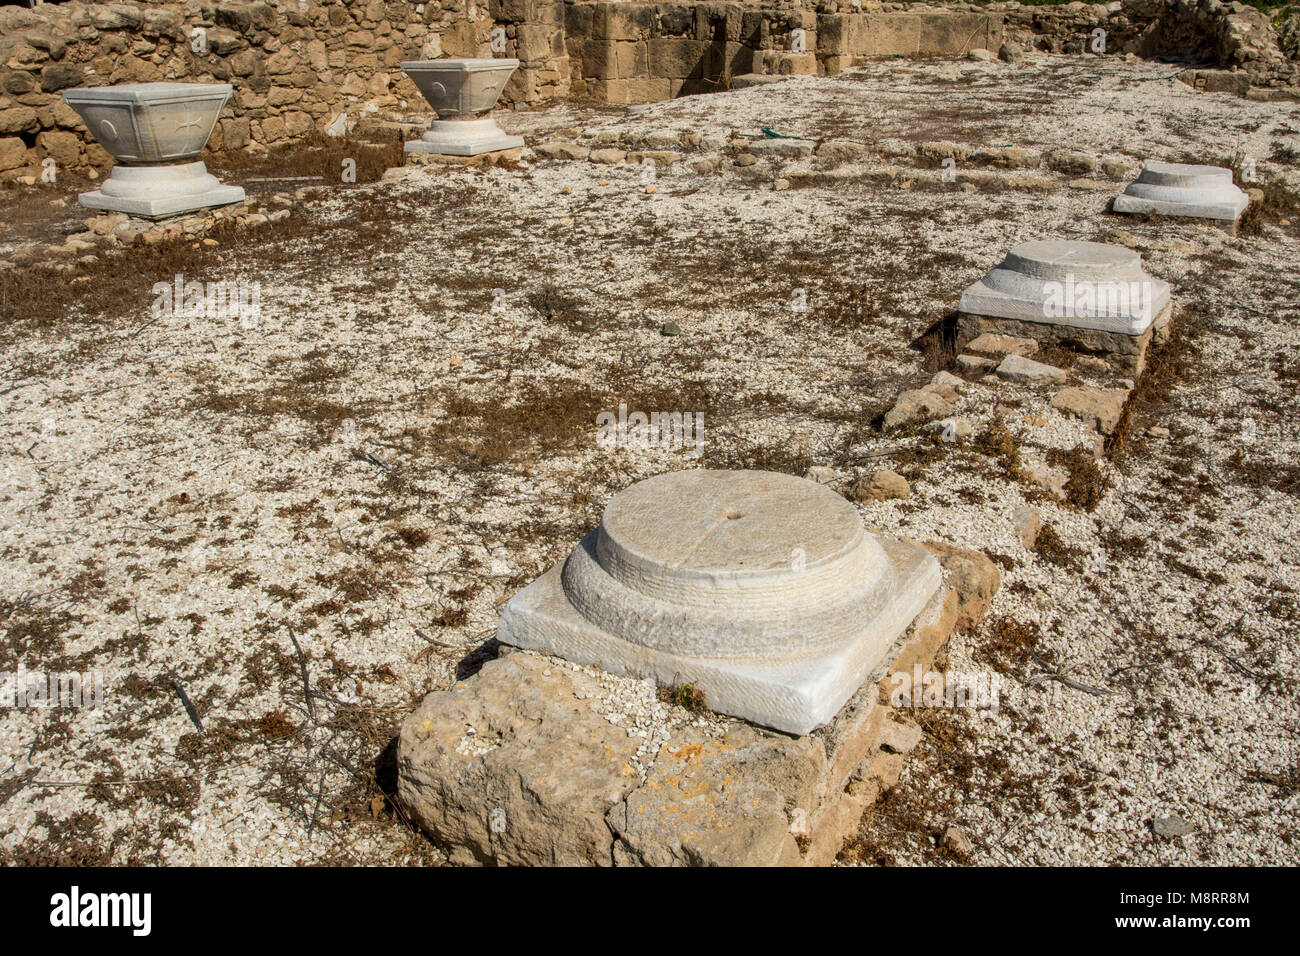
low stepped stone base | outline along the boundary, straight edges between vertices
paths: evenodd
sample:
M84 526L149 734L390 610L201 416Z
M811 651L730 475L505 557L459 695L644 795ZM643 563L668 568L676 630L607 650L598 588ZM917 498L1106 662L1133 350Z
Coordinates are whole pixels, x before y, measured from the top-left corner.
M1117 213L1203 218L1215 221L1234 232L1238 221L1250 202L1247 194L1234 184L1232 169L1218 167L1160 162L1147 162L1136 179L1127 185L1123 193L1113 200L1112 209Z
M217 178L207 173L203 162L172 167L137 167L115 166L111 175L98 190L78 195L79 204L86 208L122 213L148 219L160 219L195 211L244 201L246 197L243 187L221 184Z
M1154 337L1162 336L1171 314L1170 284L1146 274L1138 253L1119 245L1073 240L1034 240L1015 245L998 265L963 292L958 307L957 348L986 332L1072 348L1104 357L1117 371L1135 378L1144 368L1147 347Z
M978 621L997 586L997 568L983 555L936 544L930 547L958 589L943 588L894 645L884 662L826 725L807 735L791 736L711 713L705 720L648 696L636 709L666 708L678 718L666 739L638 737L605 715L620 706L598 672L503 645L501 656L451 690L429 694L403 725L398 744L399 799L413 820L451 854L452 863L520 865L824 865L833 861L881 791L896 783L906 755L922 737L912 718L888 705L895 675L926 672L954 628Z
M923 548L867 533L855 508L839 495L814 482L770 471L689 469L646 478L612 497L597 529L582 539L566 559L514 596L501 611L497 640L623 675L655 678L662 687L685 682L707 693L712 709L788 733L805 734L831 720L942 584L939 564Z
M468 157L514 149L521 149L525 144L522 137L505 133L496 124L492 116L471 120L434 120L420 139L406 142L404 148L407 154L431 154Z

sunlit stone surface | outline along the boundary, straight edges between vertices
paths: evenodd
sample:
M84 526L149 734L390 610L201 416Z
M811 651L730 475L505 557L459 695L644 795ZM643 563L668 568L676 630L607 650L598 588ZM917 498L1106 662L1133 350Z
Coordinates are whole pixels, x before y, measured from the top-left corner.
M1138 336L1148 329L1169 304L1169 284L1145 273L1138 253L1125 247L1094 242L1041 240L1016 244L1000 264L963 292L958 311L976 315Z
M203 84L159 82L67 90L63 99L75 110L99 143L119 162L99 190L79 195L81 206L155 218L241 201L246 197L242 187L222 185L197 158L211 134L220 113L233 90L230 84Z
M1152 213L1160 215L1198 217L1235 222L1245 210L1249 201L1247 194L1234 184L1232 171L1228 168L1160 162L1146 162L1138 177L1114 200L1113 210L1120 213Z
M664 686L686 682L705 692L709 708L798 735L825 724L862 683L941 585L939 563L922 548L868 534L853 506L831 490L808 480L771 472L691 470L660 475L632 485L609 502L598 529L585 537L566 560L513 597L504 609L497 636L501 642L548 653L617 673L653 677Z

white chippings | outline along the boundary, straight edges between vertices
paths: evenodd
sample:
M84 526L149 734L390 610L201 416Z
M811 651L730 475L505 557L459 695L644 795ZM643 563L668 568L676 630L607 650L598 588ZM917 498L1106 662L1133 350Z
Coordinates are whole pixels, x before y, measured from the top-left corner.
M693 726L709 730L717 737L725 732L728 721L708 715L697 715L683 708L661 701L655 684L651 681L609 674L598 669L563 662L571 670L598 679L602 693L588 705L612 725L626 730L629 738L640 738L633 767L643 783L656 755L676 730L686 726ZM551 657L551 661L560 662L559 658Z
M567 553L618 490L660 471L692 467L835 468L838 491L884 467L905 475L912 495L858 506L867 527L889 537L945 541L998 556L1003 582L982 627L951 641L949 671L1004 670L998 711L918 714L925 736L908 758L898 796L928 821L916 834L865 830L900 863L939 862L931 835L958 826L981 864L1300 864L1297 775L1297 348L1300 261L1295 224L1274 217L1237 238L1207 223L1103 216L1105 193L1068 186L1072 174L957 162L957 183L939 183L937 162L913 159L916 146L941 139L980 149L1070 150L1131 160L1258 157L1258 174L1298 187L1296 167L1271 158L1300 150L1296 105L1201 93L1168 79L1169 65L1045 56L1016 64L890 60L834 77L800 77L740 92L687 97L629 115L568 104L501 117L507 131L542 140L575 126L589 146L671 129L713 137L656 168L656 192L646 193L640 167L522 157L522 168L422 167L386 185L323 192L294 211L306 233L263 232L252 247L217 248L191 279L260 281L260 322L150 315L150 277L109 311L0 328L9 369L0 384L1 669L102 669L107 697L101 710L0 712L0 854L178 864L400 863L441 860L396 824L366 777L418 699L464 680L484 661L501 603ZM910 344L1016 242L1045 236L1121 243L1140 251L1148 273L1171 284L1175 325L1192 338L1167 397L1145 396L1122 458L1098 463L1110 486L1091 513L1009 478L991 456L871 426L903 390L925 385L936 371ZM955 411L984 435L997 407L1027 456L1094 445L1089 427L1050 408L1053 387L974 380L959 387ZM712 719L660 701L647 682L598 675L597 711L638 741L638 774L676 726L713 727ZM635 411L705 411L703 452L601 447L594 417L623 400ZM862 155L732 162L744 145L723 135L761 129L866 144ZM1057 564L1020 546L1014 515L1029 504L1070 553ZM1042 664L994 639L1001 621L1022 627ZM172 688L183 685L208 731L200 740ZM1177 816L1192 826L1185 836L1155 836L1153 819ZM306 656L315 717L309 715L290 628ZM465 755L493 746L481 726L459 741ZM1114 388L1111 377L1073 367L1077 382ZM1109 694L1099 696L1042 676L1046 670Z

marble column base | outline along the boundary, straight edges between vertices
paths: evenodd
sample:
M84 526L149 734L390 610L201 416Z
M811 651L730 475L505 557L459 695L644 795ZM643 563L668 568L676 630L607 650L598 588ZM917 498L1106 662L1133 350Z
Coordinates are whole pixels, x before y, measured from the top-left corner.
M111 175L98 190L79 195L79 203L86 208L120 212L147 218L161 218L205 208L243 201L247 197L242 187L224 185L214 176L208 173L203 161L165 166L114 166Z
M1235 223L1247 207L1249 200L1247 194L1234 184L1232 171L1226 168L1157 162L1146 163L1138 178L1129 184L1123 193L1114 199L1112 210L1118 213L1135 214L1152 213L1158 215L1204 218Z
M522 137L507 134L498 127L492 117L489 115L478 119L462 120L434 120L420 139L406 142L404 149L409 153L427 153L460 156L470 156L523 147L525 142Z

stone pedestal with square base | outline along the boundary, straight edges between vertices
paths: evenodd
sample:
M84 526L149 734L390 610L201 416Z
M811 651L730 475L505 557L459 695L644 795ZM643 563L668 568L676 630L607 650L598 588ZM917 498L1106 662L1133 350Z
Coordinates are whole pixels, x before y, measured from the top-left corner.
M1120 373L1135 376L1144 368L1146 349L1153 338L1162 334L1171 316L1169 284L1147 275L1135 250L1090 241L1029 241L1015 246L1001 263L963 292L958 309L957 336L959 348L985 332L1034 339L1046 345L1060 345L1103 356Z
M405 152L463 156L471 156L523 147L524 138L507 134L499 128L490 114L501 91L520 62L515 59L480 58L405 61L401 65L434 109L437 116L419 140L407 141Z
M1152 213L1159 215L1205 218L1235 223L1247 207L1249 200L1247 194L1234 184L1232 171L1228 168L1160 162L1146 162L1138 177L1112 202L1114 212L1131 214Z
M852 504L818 483L771 472L692 470L661 475L637 483L611 500L598 527L565 560L511 599L502 613L497 636L500 642L547 653L616 673L652 678L662 685L688 684L704 693L710 709L790 733L804 734L830 720L941 586L938 562L922 548L868 534Z
M118 163L100 189L79 196L80 204L89 208L124 212L135 216L158 218L241 201L246 197L243 188L223 185L198 159L233 88L228 84L145 83L70 90L63 93L65 101L76 111L92 134Z
M983 617L1000 581L996 566L984 556L935 542L924 546L942 565L948 580L886 652L882 661L828 723L803 737L764 729L740 720L681 706L680 697L658 694L651 682L613 677L599 670L504 645L477 673L427 696L402 723L397 749L397 799L406 814L458 863L492 862L501 865L826 865L857 830L863 811L900 778L906 756L924 737L918 707L965 706L981 709L998 707L998 674L943 675L932 672L935 656L954 629L971 628Z

